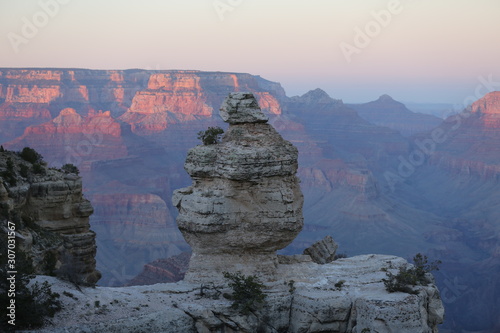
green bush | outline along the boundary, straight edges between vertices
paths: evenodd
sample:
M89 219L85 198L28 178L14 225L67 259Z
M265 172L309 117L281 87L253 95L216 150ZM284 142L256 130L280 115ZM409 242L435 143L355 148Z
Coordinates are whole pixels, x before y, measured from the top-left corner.
M435 261L429 264L427 256L418 253L413 259L414 263L414 267L410 268L405 267L401 267L397 275L392 274L391 272L386 272L388 279L383 279L387 292L403 292L413 294L419 293L413 289L412 286L421 285L428 285L430 282L426 275L428 273L434 270L439 270L439 265L442 261Z
M33 164L33 171L35 174L39 174L41 175L45 174L46 170L45 169L39 162Z
M24 147L20 154L19 154L21 158L22 158L26 161L31 163L32 164L39 162L41 162L43 158L42 155L37 152L33 149L28 147Z
M260 281L257 276L253 275L249 276L245 276L240 272L235 273L223 272L224 277L230 281L229 284L233 291L231 295L225 294L223 296L233 301L231 307L238 310L245 315L256 309L264 304L266 296L263 292L264 285Z
M296 289L295 285L295 281L293 280L289 280L287 284L287 282L284 283L289 287L289 291L292 295L294 293Z
M73 173L77 175L79 174L79 170L75 165L71 164L67 163L69 164L64 164L61 169L65 172L68 173Z
M20 175L25 178L27 178L29 174L29 167L25 166L27 165L21 164L20 165Z
M15 303L16 307L15 330L30 329L40 328L44 323L47 317L53 317L57 311L61 310L61 303L59 300L60 295L52 291L48 282L45 282L41 284L37 282L29 287L29 280L34 277L31 261L22 251L17 251L16 256L16 266L18 273L16 277ZM0 280L0 304L8 304L11 298L8 297L9 282L5 277ZM0 276L7 276L6 267L6 247L2 247L0 256L1 260ZM0 320L0 331L8 332L14 327L8 323L9 317L4 314Z
M340 291L345 283L345 280L340 280L334 284L335 288Z
M219 143L224 132L222 128L218 127L209 127L206 131L202 131L198 132L198 138L202 141L204 145L209 145Z
M14 170L14 164L11 158L9 157L6 162L6 167L8 171L13 172Z
M6 162L6 170L5 170L0 173L0 177L2 177L4 181L9 185L7 186L15 186L17 183L16 175L14 169L14 164L11 158L9 157Z

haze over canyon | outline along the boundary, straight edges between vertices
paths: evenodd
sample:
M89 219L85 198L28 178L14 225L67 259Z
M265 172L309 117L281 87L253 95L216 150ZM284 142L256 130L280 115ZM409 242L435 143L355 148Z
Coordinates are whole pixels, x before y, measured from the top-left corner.
M324 235L331 235L348 256L372 253L390 254L410 258L419 251L443 262L441 270L435 274L446 311L442 332L497 332L500 328L500 168L500 91L491 91L459 113L443 119L431 115L412 112L403 104L384 94L374 101L362 104L344 104L339 95L331 97L321 89L314 89L301 96L288 97L279 83L245 73L208 72L184 70L146 70L26 69L0 68L0 143L8 150L19 150L28 145L41 153L50 166L59 167L66 163L76 164L83 178L83 192L94 208L94 214L90 216L91 229L96 233L97 267L102 274L99 285L118 286L138 282L137 276L147 263L159 278L178 280L179 262L162 266L149 263L191 251L174 222L178 212L172 204L172 190L189 186L191 181L183 166L187 150L198 144L197 132L211 126L227 127L219 116L218 109L229 92L252 92L271 123L285 139L293 143L299 150L299 176L304 197L304 228L292 244L282 251L288 254L298 253Z

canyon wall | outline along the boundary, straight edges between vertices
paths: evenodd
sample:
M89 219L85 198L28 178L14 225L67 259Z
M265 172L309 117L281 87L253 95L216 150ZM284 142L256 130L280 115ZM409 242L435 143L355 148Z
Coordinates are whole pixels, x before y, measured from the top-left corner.
M76 175L40 166L41 170L21 171L34 168L30 162L26 162L13 152L0 152L0 205L2 209L2 232L6 231L7 221L15 222L16 228L17 247L21 259L21 252L25 254L36 274L57 275L79 284L94 285L102 275L96 269L95 257L96 253L95 234L90 228L89 216L94 212L90 202L83 197L82 190L82 179Z
M457 301L449 301L448 321L456 329L470 322L476 323L468 328L493 326L497 315L492 304L486 311L476 311L473 304L460 301L496 288L494 283L481 284L472 276L463 281L461 277L477 268L479 272L495 271L495 255L498 251L498 135L496 94L486 96L461 116L449 119L434 129L421 116L409 114L403 105L386 97L369 103L367 111L374 116L394 117L394 123L365 118L355 105L348 105L318 89L296 97L287 97L279 84L251 74L190 71L149 71L141 70L107 71L76 69L0 69L0 144L17 151L28 145L39 150L52 167L69 162L79 166L84 182L83 189L96 211L89 220L98 230L98 265L103 274L102 285L123 285L140 272L145 263L191 250L175 226L176 211L171 202L172 189L188 186L191 182L182 167L188 149L198 144L197 132L211 126L227 127L216 113L227 93L238 91L253 92L272 126L299 149L299 175L304 196L304 227L299 236L282 252L297 253L325 234L332 234L341 247L339 251L352 255L368 253L389 253L409 258L418 252L425 252L443 261L447 271L437 277L437 284L449 291L457 279L467 287L468 293L454 287ZM438 138L430 154L416 155L434 137ZM479 224L492 231L487 235L474 229ZM386 172L397 177L388 181ZM412 160L416 165L405 169ZM135 254L133 262L126 258ZM466 320L464 311L471 314ZM422 133L406 136L425 129Z

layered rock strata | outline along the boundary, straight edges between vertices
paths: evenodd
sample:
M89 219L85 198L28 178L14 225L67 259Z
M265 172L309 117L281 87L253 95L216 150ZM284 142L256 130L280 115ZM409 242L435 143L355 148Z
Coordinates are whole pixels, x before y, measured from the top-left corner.
M272 279L276 273L277 261L276 251L285 247L298 235L303 225L302 209L303 198L296 175L298 151L291 143L283 139L271 125L267 123L267 117L262 113L254 96L249 93L231 93L224 101L221 108L221 117L230 125L221 143L210 145L200 145L191 149L188 153L184 168L193 180L192 186L175 191L172 202L179 210L177 221L179 228L194 252L185 279L192 282L210 280L222 276L222 272L238 270L247 273L257 273L263 277Z
M364 255L339 260L323 265L315 264L302 255L291 258L287 264L280 264L276 273L280 279L266 285L266 306L248 315L244 315L231 307L231 301L217 295L217 291L208 285L203 288L199 285L182 282L120 288L99 287L95 288L83 288L81 293L70 285L49 279L53 290L60 293L64 309L57 313L48 326L39 332L55 333L84 332L117 332L126 333L151 331L168 333L173 332L199 333L204 332L233 332L346 333L377 332L434 333L438 331L437 325L442 322L444 309L437 288L433 285L415 287L416 294L386 292L382 279L386 278L386 271L396 274L399 268L409 266L405 260L396 256L373 255ZM230 287L221 286L218 291L222 293L231 293ZM68 290L73 294L76 299L67 296ZM293 288L288 287L292 280ZM97 301L100 307L94 306Z
M59 275L78 283L93 285L100 279L100 273L96 269L95 257L96 253L95 233L90 228L89 217L93 212L93 208L88 200L83 197L81 177L41 166L43 171L39 173L21 171L22 169L31 170L33 166L12 152L0 152L0 205L2 212L0 219L3 225L8 219L16 224L17 245L19 250L25 253L32 263L35 274ZM13 167L9 166L11 160Z
M313 244L309 247L305 249L303 253L306 255L309 255L314 262L320 264L325 264L331 262L335 259L336 252L338 247L338 245L331 236L327 236L323 239Z

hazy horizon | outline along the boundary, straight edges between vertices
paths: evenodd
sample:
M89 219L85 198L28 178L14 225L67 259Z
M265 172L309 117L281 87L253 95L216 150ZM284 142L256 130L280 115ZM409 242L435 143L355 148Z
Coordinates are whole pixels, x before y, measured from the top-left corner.
M417 103L461 103L470 96L480 97L490 90L484 86L484 80L500 91L500 68L496 67L500 54L500 45L494 42L500 23L497 18L500 2L493 0L442 0L438 2L406 0L366 0L363 4L344 1L300 1L296 0L267 2L263 0L193 0L188 3L179 0L169 1L150 0L145 2L109 0L105 2L69 0L27 0L22 2L0 2L1 38L0 44L1 56L0 67L40 67L106 69L127 69L136 68L166 70L176 69L249 73L282 84L288 96L301 95L312 89L321 88L333 98L343 99L347 103L358 103L376 100L380 95L387 94L399 101L411 101Z

